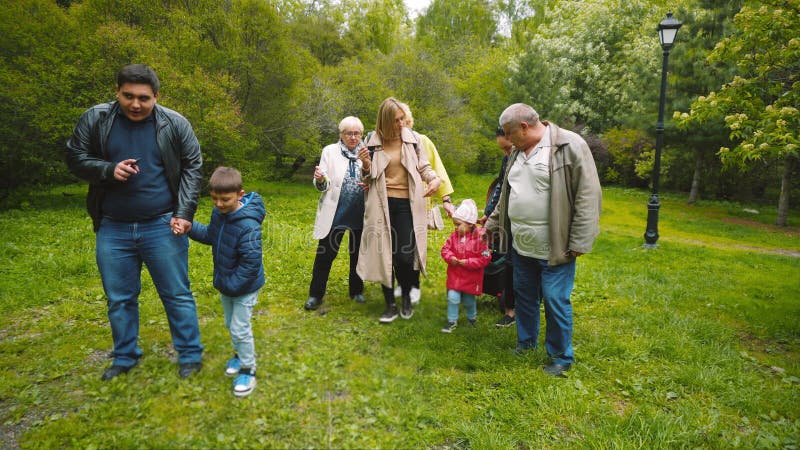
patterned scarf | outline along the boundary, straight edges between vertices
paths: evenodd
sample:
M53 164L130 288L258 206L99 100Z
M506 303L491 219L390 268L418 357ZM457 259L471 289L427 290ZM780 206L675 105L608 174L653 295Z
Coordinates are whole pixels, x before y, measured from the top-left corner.
M351 178L357 178L357 165L356 161L358 160L357 153L348 149L344 142L340 140L339 144L342 155L349 160L349 173Z

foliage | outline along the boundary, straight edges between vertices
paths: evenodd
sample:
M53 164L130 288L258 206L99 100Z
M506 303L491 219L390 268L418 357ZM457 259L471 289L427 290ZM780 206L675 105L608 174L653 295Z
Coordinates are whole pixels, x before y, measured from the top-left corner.
M709 56L710 61L723 61L736 66L736 75L718 91L698 98L693 104L689 113L676 114L682 127L723 119L735 148L722 147L719 152L721 160L729 166L747 167L764 160L777 160L784 164L783 170L778 223L785 226L793 164L798 157L800 114L797 110L800 99L800 37L800 4L795 1L748 2L735 17L736 32L720 42Z
M763 68L783 66L788 81L796 74L796 1L717 0L634 1L598 0L434 0L422 14L411 19L402 0L242 0L144 1L96 0L70 1L24 0L9 2L0 21L0 113L5 119L0 127L0 196L19 184L33 186L73 180L63 163L64 144L81 112L95 103L114 100L114 74L124 64L141 61L155 68L163 82L161 103L186 115L200 139L208 171L220 164L234 165L264 180L306 175L323 146L337 139L336 124L346 115L357 115L370 129L380 102L391 94L411 104L419 130L435 141L450 173L496 171L497 151L493 136L499 114L510 102L530 102L545 118L595 141L592 149L606 178L640 187L641 179L615 167L598 136L616 128L651 134L657 108L660 52L654 27L670 8L684 23L670 63L668 109L684 111L697 96L713 91L717 97L730 88L744 110L708 112L708 121L675 131L667 124L668 138L664 156L675 164L663 187L684 190L690 186L710 197L766 200L800 194L797 182L778 186L776 173L785 179L798 171L793 154L796 95L787 80L785 96L769 110L771 89L758 84L770 77ZM773 23L770 15L758 15L760 5L788 12L774 21L782 27L758 33L754 28ZM746 164L744 172L725 168L716 153L720 147L733 149L722 154L729 166ZM736 25L731 19L744 3L749 8ZM725 37L711 60L705 56ZM726 128L725 116L742 137ZM643 176L648 169L646 161L639 166ZM755 57L740 59L737 52Z
M642 251L646 191L604 188L602 232L592 254L580 257L574 294L576 362L566 379L549 378L540 368L548 359L543 345L525 357L514 356L515 330L494 327L498 314L494 299L480 298L477 328L460 327L450 336L438 331L445 320L445 265L436 255L449 232L433 232L429 239L429 277L423 280L423 298L412 319L383 326L376 321L383 308L380 287L368 282L366 305L348 300L346 255L342 254L334 264L323 310L312 314L303 310L315 249L311 231L318 193L307 183L265 183L246 176L245 187L263 193L269 213L263 235L268 278L253 319L259 361L258 386L250 398L235 399L223 370L231 346L213 284L210 248L192 243L189 268L205 347L203 371L187 381L179 379L163 308L145 270L141 298L141 343L145 355L137 369L111 382L100 382L110 344L105 298L94 261L94 238L84 208L85 185L60 186L44 191L15 190L0 206L0 229L5 230L0 259L13 262L0 268L0 424L4 446L27 448L454 448L560 448L564 447L617 448L792 448L800 429L796 400L800 381L797 271L800 236L796 218L789 230L769 225L777 213L773 207L754 215L736 203L703 201L686 209L682 196L662 195L659 250ZM492 176L454 176L457 198L481 198ZM209 220L210 199L202 198L197 220Z
M691 112L678 115L683 125L718 120L721 116L730 131L730 138L739 144L733 149L723 148L719 151L723 161L729 164L746 165L750 162L772 157L783 158L797 155L798 138L797 131L800 118L797 109L800 99L800 81L797 77L800 72L800 41L797 37L800 30L800 21L798 17L798 5L791 2L779 2L775 5L745 6L736 17L736 23L739 28L735 35L720 42L709 58L713 61L736 61L739 74L717 92L712 92L693 103Z
M6 192L13 186L66 180L63 159L59 157L63 143L62 138L71 132L71 118L74 112L73 102L82 99L73 97L73 93L87 87L80 81L80 71L71 65L72 49L77 41L71 38L77 31L77 25L57 6L48 0L4 3L4 11L0 18L0 77L0 113L3 118L0 128L0 190Z
M658 22L660 13L651 1L612 2L596 0L584 2L561 1L558 8L546 11L548 18L537 28L538 36L527 44L519 61L512 69L513 93L518 100L529 102L546 118L565 125L578 124L587 126L591 132L600 133L615 126L624 125L640 127L646 114L656 110L658 59L654 56L657 43L651 25Z
M608 131L602 135L603 142L607 147L612 160L605 172L600 174L604 181L625 186L635 185L639 187L644 187L650 179L648 170L640 170L641 165L644 160L652 161L654 148L648 135L640 130L615 128ZM666 166L661 168L664 175L669 171Z

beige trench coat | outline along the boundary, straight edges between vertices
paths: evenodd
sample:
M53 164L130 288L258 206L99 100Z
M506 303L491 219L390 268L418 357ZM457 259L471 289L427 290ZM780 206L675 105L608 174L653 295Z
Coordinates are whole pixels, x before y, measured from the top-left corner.
M376 133L372 133L365 146L375 148L369 173L364 175L364 181L369 187L366 197L364 225L357 269L358 275L365 281L379 282L384 286L392 286L392 248L386 182L384 172L390 160L382 150L381 142ZM431 167L421 145L409 128L403 128L401 136L402 140L402 164L408 172L409 180L409 196L416 241L415 269L425 273L427 253L427 220L424 195L425 191L424 183L429 183L439 177Z

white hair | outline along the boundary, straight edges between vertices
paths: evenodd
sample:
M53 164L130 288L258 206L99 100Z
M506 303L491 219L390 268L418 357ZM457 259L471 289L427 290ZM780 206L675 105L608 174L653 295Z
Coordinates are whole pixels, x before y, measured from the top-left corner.
M348 116L341 120L338 126L339 132L341 133L349 129L355 129L363 133L364 129L363 123L361 122L359 118L352 116Z
M504 110L499 119L499 123L501 127L507 124L518 124L522 122L525 122L531 125L534 125L539 122L539 114L529 105L522 103L517 103L511 105Z

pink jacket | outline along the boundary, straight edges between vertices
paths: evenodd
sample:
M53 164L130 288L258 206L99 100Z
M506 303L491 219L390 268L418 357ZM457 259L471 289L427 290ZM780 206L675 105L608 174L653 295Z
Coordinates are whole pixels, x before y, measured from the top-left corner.
M450 236L441 250L441 255L448 265L446 289L477 295L482 293L484 269L491 261L491 256L487 244L483 239L484 230L480 228L463 236L465 242L462 242L462 238L455 230ZM461 260L466 259L466 266L452 264L453 258Z

